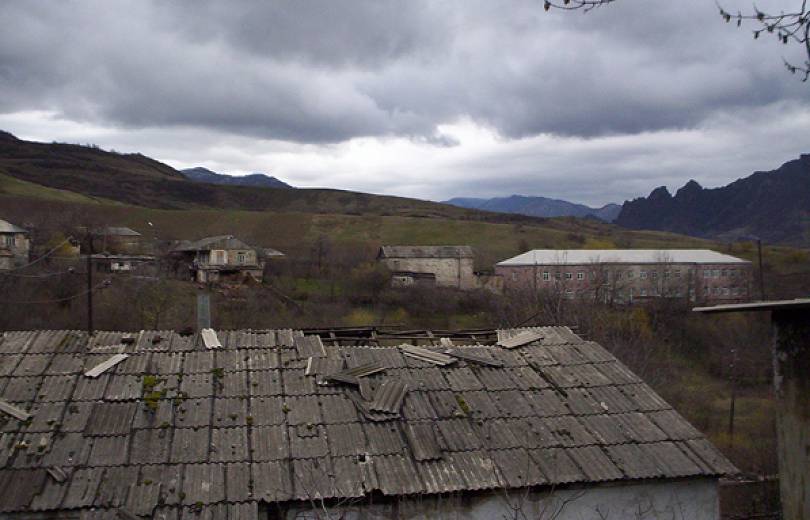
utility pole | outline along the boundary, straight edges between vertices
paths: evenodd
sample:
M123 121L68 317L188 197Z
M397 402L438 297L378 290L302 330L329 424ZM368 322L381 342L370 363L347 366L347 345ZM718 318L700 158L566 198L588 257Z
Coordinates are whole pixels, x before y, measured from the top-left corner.
M93 336L93 292L92 269L93 240L92 231L88 229L87 239L86 241L88 248L86 256L87 286L87 326L88 336Z
M764 301L765 299L765 293L764 276L763 269L762 250L762 246L761 239L757 238L758 255L759 275L760 295L760 299Z

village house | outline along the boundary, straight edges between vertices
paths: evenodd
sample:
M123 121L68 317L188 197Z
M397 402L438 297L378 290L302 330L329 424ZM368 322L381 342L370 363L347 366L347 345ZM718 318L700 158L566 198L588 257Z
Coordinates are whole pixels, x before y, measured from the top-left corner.
M128 227L106 227L94 231L94 252L103 252L113 254L133 254L144 253L145 246L142 242L142 234Z
M113 274L128 274L151 275L156 274L157 267L152 244L144 243L142 234L128 227L111 227L99 228L93 231L92 258L95 271Z
M474 252L470 246L382 246L379 251L377 258L392 274L392 286L397 287L417 286L440 287L448 287L465 290L485 288L496 291L500 290L499 279L495 276L479 274L474 271Z
M30 242L29 233L27 230L3 220L0 220L0 270L8 270L21 265L28 263L30 255Z
M170 254L178 260L175 269L179 276L184 277L188 276L199 283L214 283L227 280L242 281L249 279L262 282L264 267L264 259L260 251L231 235L224 235L204 238L195 242L181 241L172 250Z
M691 302L742 302L750 300L753 271L751 262L706 249L677 249L655 250L630 249L626 250L532 250L496 264L496 273L502 276L506 290L536 290L552 291L568 298L581 298L613 303L630 303L663 297L687 299Z
M656 393L600 345L581 339L566 327L502 330L473 346L461 346L442 336L443 346L379 346L380 336L363 346L335 341L333 330L317 335L291 330L229 331L179 335L166 330L134 333L61 331L4 332L0 337L0 506L0 516L7 520L70 518L97 520L116 518L259 520L314 517L314 512L334 518L513 518L516 511L531 519L553 510L557 520L596 518L647 520L662 519L719 520L718 478L737 471L719 451Z

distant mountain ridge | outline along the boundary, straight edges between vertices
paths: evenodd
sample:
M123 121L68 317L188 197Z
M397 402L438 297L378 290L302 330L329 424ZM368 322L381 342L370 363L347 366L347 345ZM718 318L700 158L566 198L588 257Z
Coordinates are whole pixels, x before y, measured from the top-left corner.
M30 203L22 201L44 198L106 204L124 204L159 209L185 210L190 209L284 212L306 214L384 215L391 216L467 220L506 223L538 222L533 217L485 212L417 199L322 188L284 189L211 183L194 181L168 165L138 153L121 153L103 150L97 146L26 141L0 129L0 211L7 200L22 204Z
M766 242L806 245L810 242L810 154L803 154L797 159L789 161L773 171L760 171L719 188L705 189L692 179L673 195L663 186L652 191L648 197L625 202L615 223L626 228L668 231L702 237L733 240L740 238L758 237Z
M612 222L618 215L621 210L621 206L616 204L608 204L599 208L594 208L581 204L538 196L529 196L513 195L508 197L484 198L466 198L460 197L449 199L445 203L467 208L548 218L564 216L583 217L591 216L607 222Z
M204 182L212 184L244 186L271 188L293 189L294 187L272 176L267 175L263 173L257 173L241 176L234 176L217 173L203 167L197 167L180 170L185 177L196 182Z

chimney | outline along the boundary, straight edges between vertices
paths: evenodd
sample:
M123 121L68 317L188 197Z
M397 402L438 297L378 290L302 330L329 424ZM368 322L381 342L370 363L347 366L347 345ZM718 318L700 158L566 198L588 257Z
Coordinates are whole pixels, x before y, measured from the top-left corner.
M197 330L198 332L204 329L212 328L211 327L210 298L210 294L205 292L199 292L197 295Z

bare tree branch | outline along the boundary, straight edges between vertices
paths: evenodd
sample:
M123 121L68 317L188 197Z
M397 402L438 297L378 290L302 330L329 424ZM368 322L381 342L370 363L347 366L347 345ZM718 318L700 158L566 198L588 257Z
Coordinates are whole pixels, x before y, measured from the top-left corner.
M808 0L802 0L800 6L797 10L790 12L771 13L761 10L754 4L753 13L743 13L739 10L735 15L717 3L721 17L728 23L735 19L737 27L742 27L743 22L754 22L760 26L753 31L753 36L756 40L764 33L774 34L781 43L786 45L792 43L802 46L806 54L806 58L803 64L795 64L783 58L784 65L791 74L799 74L806 83L810 78L810 9L808 5ZM548 11L552 8L564 10L580 10L588 12L598 7L615 2L617 0L567 0L557 1L545 0L543 10Z

